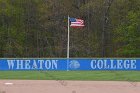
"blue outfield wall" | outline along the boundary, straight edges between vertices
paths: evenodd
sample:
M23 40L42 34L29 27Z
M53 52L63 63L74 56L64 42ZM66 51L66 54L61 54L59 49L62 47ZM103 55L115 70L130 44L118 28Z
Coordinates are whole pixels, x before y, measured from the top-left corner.
M44 59L34 59L36 58L30 59L15 59L11 58L13 59L0 59L0 69L1 71L14 70L14 71L21 70L52 70L57 71L65 70L63 71L72 70L127 70L139 70L140 72L140 58L112 58L114 59L106 58L82 58L64 59L66 58L58 59L57 58L51 59L48 58Z

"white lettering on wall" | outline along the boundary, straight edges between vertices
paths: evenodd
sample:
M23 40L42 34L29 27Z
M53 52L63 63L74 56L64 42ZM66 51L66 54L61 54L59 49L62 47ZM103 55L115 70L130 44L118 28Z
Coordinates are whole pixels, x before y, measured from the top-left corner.
M23 65L23 60L16 60L17 64L17 68L15 69L23 69L24 68Z
M131 69L136 69L136 60L131 60Z
M14 67L14 60L7 60L8 64L8 68L11 69L15 68Z
M30 60L25 60L25 69L30 69L31 68L30 64Z

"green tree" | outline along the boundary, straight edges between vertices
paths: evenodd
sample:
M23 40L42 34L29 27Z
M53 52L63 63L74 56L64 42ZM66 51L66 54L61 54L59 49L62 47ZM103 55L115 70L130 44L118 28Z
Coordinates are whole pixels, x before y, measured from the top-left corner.
M114 28L114 35L113 35L115 38L111 40L114 40L114 44L115 50L114 55L117 55L123 57L139 57L140 55L140 47L139 49L140 44L140 40L139 36L140 34L139 30L140 22L140 12L139 14L140 6L140 1L136 0L129 0L125 1L125 0L120 1L118 0L117 2L119 6L118 7L120 8L116 8L112 15L114 16L112 20L113 26L114 24L113 30ZM117 14L120 14L118 15L114 15L117 13ZM117 12L115 13L114 12Z

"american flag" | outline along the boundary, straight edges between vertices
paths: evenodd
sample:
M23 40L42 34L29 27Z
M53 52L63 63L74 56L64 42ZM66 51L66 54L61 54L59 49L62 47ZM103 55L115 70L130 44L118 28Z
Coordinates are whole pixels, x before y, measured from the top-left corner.
M85 25L84 24L84 20L80 19L73 18L69 18L70 22L70 27L75 27L73 28L77 27L75 28L80 27L84 27Z

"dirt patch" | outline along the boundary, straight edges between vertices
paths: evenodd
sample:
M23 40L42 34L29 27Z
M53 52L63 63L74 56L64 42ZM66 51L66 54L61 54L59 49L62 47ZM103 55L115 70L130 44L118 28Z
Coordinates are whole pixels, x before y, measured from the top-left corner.
M54 80L21 80L0 80L0 93L140 93L140 82L133 82L133 85L132 82L128 82L106 81L72 81Z

